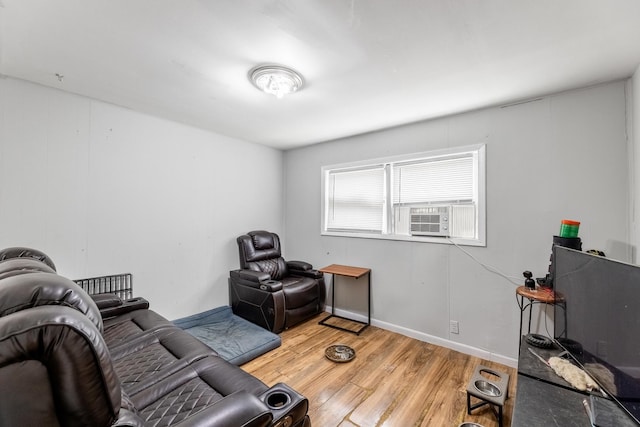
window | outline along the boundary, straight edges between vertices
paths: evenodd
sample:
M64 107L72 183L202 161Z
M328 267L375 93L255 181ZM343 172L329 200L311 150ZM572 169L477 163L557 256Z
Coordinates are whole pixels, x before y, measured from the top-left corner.
M322 234L331 235L436 242L452 240L456 243L483 246L485 241L485 145L476 145L432 152L322 167L323 199Z
M329 209L327 219L327 228L333 230L375 232L379 233L383 231L383 222L385 191L384 181L385 171L381 164L371 167L366 167L361 169L332 171L328 173L330 198Z

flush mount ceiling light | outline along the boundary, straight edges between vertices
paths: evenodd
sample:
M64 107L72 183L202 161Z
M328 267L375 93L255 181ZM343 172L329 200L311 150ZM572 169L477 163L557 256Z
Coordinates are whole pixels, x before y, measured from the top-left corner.
M283 98L285 95L293 93L301 89L303 85L303 79L301 75L295 71L286 67L275 65L263 65L252 69L249 74L250 79L257 88L267 93L274 95L278 98Z

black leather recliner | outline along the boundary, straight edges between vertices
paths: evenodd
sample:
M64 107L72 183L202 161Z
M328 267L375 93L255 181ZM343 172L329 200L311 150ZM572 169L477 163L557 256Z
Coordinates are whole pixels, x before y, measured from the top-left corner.
M237 238L239 250L240 269L231 271L229 281L230 303L235 314L276 333L290 327L323 311L325 307L326 292L323 274L313 268L312 264L302 261L285 261L281 254L280 240L277 234L262 230L250 232Z

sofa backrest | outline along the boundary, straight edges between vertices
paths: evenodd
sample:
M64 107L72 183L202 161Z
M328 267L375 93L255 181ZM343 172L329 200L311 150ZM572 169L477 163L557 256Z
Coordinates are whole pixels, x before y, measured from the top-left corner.
M48 255L43 252L39 250L25 247L13 247L0 250L0 261L15 258L31 258L36 259L46 264L55 271L56 269L55 265L53 261Z
M45 272L55 274L56 271L43 262L33 258L12 258L0 261L0 280L4 278L17 275L26 274L37 272Z

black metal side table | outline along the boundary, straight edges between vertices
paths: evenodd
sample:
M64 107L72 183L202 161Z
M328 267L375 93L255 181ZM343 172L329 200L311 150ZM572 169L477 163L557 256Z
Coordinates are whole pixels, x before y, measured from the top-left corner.
M371 269L365 268L341 265L333 264L318 270L321 272L334 275L334 280L332 284L332 310L330 315L319 322L319 324L359 335L371 324ZM368 319L366 323L356 320L336 315L335 312L335 276L337 275L358 279L366 275L367 279L368 305L367 313ZM328 323L326 322L330 319L335 317L343 319L363 325L356 331Z

